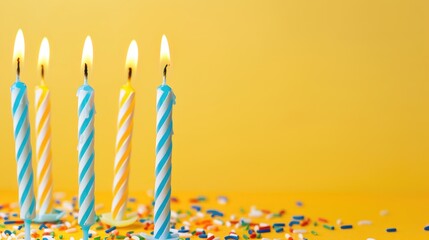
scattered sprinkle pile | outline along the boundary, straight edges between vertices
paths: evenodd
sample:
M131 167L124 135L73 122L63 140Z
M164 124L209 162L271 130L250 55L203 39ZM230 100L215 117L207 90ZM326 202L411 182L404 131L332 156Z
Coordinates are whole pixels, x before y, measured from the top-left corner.
M286 210L279 210L273 211L252 207L248 210L241 208L237 214L228 215L218 209L204 209L204 202L208 201L204 195L189 199L189 208L172 212L171 219L172 232L179 234L180 239L205 239L209 240L232 239L258 239L269 240L265 235L270 234L272 239L300 240L317 239L318 235L324 231L348 231L356 227L352 224L345 223L340 219L332 221L322 217L311 218L304 215L292 215L286 214ZM154 227L152 219L153 204L147 204L139 203L136 198L129 198L129 207L127 211L127 216L138 216L138 222L133 225L134 232L103 224L97 216L97 222L92 227L89 234L90 238L95 240L110 239L144 239L139 233L152 233ZM67 200L64 193L55 193L55 207L66 212L62 220L55 223L32 224L32 238L41 240L58 239L76 239L68 236L75 234L80 237L81 229L77 223L78 211L77 197ZM18 218L18 203L0 204L0 239L24 239L24 222ZM219 195L216 202L220 205L228 205L228 197ZM357 226L371 225L373 221L367 220L359 220ZM398 231L394 226L384 230L393 234ZM95 206L97 212L103 212L104 205ZM303 201L296 201L296 207L304 207ZM388 214L388 210L381 210L380 215L384 216ZM178 198L173 197L171 200L173 204L179 202ZM429 224L421 229L429 232ZM264 219L272 223L263 223ZM366 240L375 240L373 237ZM247 217L235 217L238 215Z

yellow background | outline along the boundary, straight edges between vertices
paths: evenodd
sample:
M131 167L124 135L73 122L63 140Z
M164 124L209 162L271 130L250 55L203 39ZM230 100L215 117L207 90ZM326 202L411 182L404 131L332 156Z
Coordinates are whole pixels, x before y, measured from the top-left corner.
M144 191L154 186L155 110L156 87L161 83L159 52L161 36L165 33L169 40L173 63L168 80L177 95L177 104L174 109L173 191L254 191L427 192L429 185L427 178L429 163L429 2L425 0L353 0L303 1L281 0L256 1L242 0L192 0L180 1L152 0L108 1L102 0L80 1L28 0L24 1L2 0L0 4L0 131L1 176L0 188L15 190L17 186L14 153L9 89L15 78L12 56L14 40L18 27L23 29L26 45L26 55L21 78L28 84L31 107L30 116L34 127L34 87L41 81L36 67L39 48L43 36L48 37L51 47L51 63L47 73L47 84L51 88L54 171L54 189L77 192L77 106L76 91L83 81L80 66L83 43L87 34L92 35L94 47L94 66L90 83L96 89L96 187L98 191L110 191L112 183L117 107L119 89L126 79L125 63L126 51L131 40L135 38L139 46L139 66L132 83L137 92L130 187L131 191Z

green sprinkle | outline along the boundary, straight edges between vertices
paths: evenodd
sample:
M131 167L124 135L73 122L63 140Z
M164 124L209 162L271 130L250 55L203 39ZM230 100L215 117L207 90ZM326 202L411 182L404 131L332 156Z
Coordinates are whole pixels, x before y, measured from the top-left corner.
M336 228L333 226L329 226L331 225L324 224L323 227L330 230L334 230Z
M101 240L100 236L98 236L93 239L95 240Z
M245 233L243 236L244 239L249 239L249 238Z
M316 231L312 230L311 232L312 234L317 236L318 234Z
M117 235L116 238L119 239L125 239L126 237L127 236Z
M59 239L63 239L63 235L61 235L60 234Z
M314 225L314 226L318 226L318 224L315 220Z

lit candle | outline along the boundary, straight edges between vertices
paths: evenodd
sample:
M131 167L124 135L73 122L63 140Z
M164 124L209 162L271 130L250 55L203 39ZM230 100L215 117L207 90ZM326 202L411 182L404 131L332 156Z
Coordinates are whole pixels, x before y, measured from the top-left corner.
M89 238L89 227L95 223L94 196L94 184L95 180L94 169L94 117L95 113L94 98L94 90L88 83L88 69L91 64L92 66L93 52L93 48L91 38L88 36L85 41L82 57L82 65L84 72L84 84L79 89L77 94L78 100L78 147L79 169L79 208L78 221L83 231L85 240Z
M131 144L133 128L133 120L135 101L135 92L131 84L131 80L132 74L136 69L138 58L138 47L136 41L133 40L130 45L127 54L126 67L128 70L128 82L121 87L119 101L119 110L117 122L116 153L114 168L113 199L111 210L112 217L115 221L119 221L123 220L127 205L128 191L128 180L130 168Z
M21 28L16 35L13 60L17 65L17 73L16 82L12 85L11 89L12 109L14 129L15 146L19 191L20 216L25 222L25 238L30 239L31 231L30 227L31 221L35 216L35 212L36 204L33 187L32 151L30 140L30 129L28 113L28 107L27 88L25 83L21 82L20 75L20 69L24 56L25 47L23 34Z
M36 86L35 93L36 121L35 119L36 135L36 149L37 171L37 207L39 216L43 216L43 215L52 213L52 175L51 171L52 167L51 144L50 108L50 93L49 89L45 84L45 72L48 65L50 52L48 38L43 38L40 48L38 64L41 74L41 85Z
M171 189L171 181L172 163L171 165L173 124L172 121L172 108L175 101L175 96L170 87L166 83L167 68L170 63L170 59L169 48L167 38L163 34L161 45L161 65L163 68L163 84L157 88L157 124L156 129L157 133L156 140L156 163L155 176L156 174L155 185L154 225L154 239L168 239L173 237L170 234L170 223L171 211L170 207Z

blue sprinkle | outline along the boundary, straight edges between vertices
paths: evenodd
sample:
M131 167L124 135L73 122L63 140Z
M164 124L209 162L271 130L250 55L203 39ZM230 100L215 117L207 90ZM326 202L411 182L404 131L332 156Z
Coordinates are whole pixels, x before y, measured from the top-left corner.
M200 234L199 237L200 238L207 238L207 235L203 233L204 234Z
M343 225L339 228L344 229L351 229L354 227L351 225Z
M285 223L275 223L274 222L273 227L284 227L285 225Z
M429 231L429 225L428 225L424 227L425 232L426 231Z
M289 222L289 227L292 227L294 225L298 225L301 223L298 221L293 221Z
M284 231L283 227L278 227L280 228L276 228L275 230L278 234L279 233Z
M104 231L107 233L109 233L116 229L116 226L114 226L110 228Z
M219 217L223 217L225 215L221 212L216 210L207 210L208 215L209 214L211 214L212 217L219 216Z
M13 233L9 230L5 230L4 233L7 235L11 235Z
M297 220L304 220L304 216L300 215L297 215L292 217L294 218L292 219Z
M251 235L253 232L252 228L251 230L250 228L248 231L248 235L249 233Z
M136 202L136 198L132 197L130 197L129 200L129 202Z
M230 236L227 236L223 239L227 240L228 239L233 239L238 240L238 237L236 236L228 235Z
M201 212L201 207L197 205L192 205L191 208L194 209L199 212L200 210Z
M269 229L261 229L256 232L258 233L267 233L272 231Z
M387 227L386 232L395 232L398 230L395 228L388 228Z
M296 201L296 205L299 207L302 207L303 206L303 202L301 201Z

